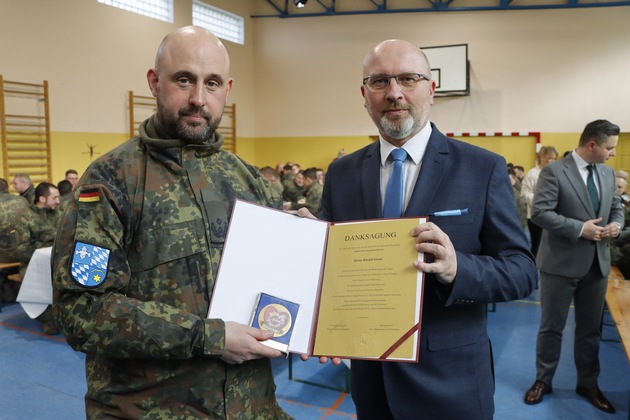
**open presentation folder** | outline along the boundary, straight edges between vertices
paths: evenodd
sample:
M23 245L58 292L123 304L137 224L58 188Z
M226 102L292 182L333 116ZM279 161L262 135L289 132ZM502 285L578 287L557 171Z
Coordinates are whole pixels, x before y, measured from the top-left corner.
M208 317L251 325L262 309L258 307L261 294L296 304L298 308L291 321L292 330L287 352L317 356L337 356L345 358L406 362L418 362L424 274L413 267L413 261L425 257L414 249L415 239L409 234L416 224L426 222L426 218L383 219L332 224L324 221L305 218L238 200L234 208L212 296Z

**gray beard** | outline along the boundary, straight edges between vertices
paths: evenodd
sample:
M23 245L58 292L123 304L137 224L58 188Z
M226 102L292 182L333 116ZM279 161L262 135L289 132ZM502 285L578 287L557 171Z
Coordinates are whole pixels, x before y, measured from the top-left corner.
M175 126L175 130L177 137L183 141L188 144L202 144L208 142L213 136L218 124L212 124L207 126L200 132L196 132L190 129L193 127L188 127L183 124L181 120L178 120Z
M414 131L416 124L415 120L411 117L407 118L401 123L393 122L388 119L383 115L380 120L380 125L382 130L390 137L394 139L399 140L406 138L412 135Z

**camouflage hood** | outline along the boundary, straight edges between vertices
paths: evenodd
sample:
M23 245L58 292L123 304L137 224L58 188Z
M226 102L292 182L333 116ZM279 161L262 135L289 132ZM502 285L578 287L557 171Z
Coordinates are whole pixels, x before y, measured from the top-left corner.
M164 149L189 147L197 150L197 153L202 153L203 155L215 153L219 151L224 141L223 135L215 131L212 138L209 142L201 144L195 144L187 143L180 139L170 139L168 135L156 125L155 114L140 124L139 131L142 142L150 149Z

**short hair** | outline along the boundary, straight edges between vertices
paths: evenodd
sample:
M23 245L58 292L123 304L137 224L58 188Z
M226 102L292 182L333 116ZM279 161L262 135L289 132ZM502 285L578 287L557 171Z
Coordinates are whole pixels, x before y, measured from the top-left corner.
M276 177L278 177L279 176L276 170L273 168L269 166L266 166L262 168L258 171L264 176L267 176L272 175Z
M29 175L25 173L17 173L16 175L15 173L15 178L21 179L22 180L28 182L29 186L31 184L31 180Z
M57 184L57 189L58 189L61 196L63 196L72 192L72 183L69 181L64 179Z
M8 191L8 183L4 178L0 178L0 193L7 193Z
M312 180L313 181L317 181L317 169L313 167L312 167L303 171L303 176Z
M73 174L78 175L78 172L76 170L72 169L68 169L65 173L65 177L66 176L70 174Z
M615 176L623 179L628 180L629 175L627 174L629 173L623 170L616 170L615 172Z
M619 126L603 119L599 119L591 122L586 125L580 137L579 146L585 146L589 141L593 140L599 145L600 145L606 142L610 136L620 135L620 130Z
M520 165L516 165L512 168L515 170L519 170L524 172L524 167Z
M39 202L39 198L42 197L47 198L50 194L50 188L57 188L55 185L48 182L40 182L42 183L38 184L35 190L34 202L35 204Z
M558 154L558 153L554 146L543 146L539 151L539 155L540 157L547 156L551 155L552 153L556 155L557 158Z

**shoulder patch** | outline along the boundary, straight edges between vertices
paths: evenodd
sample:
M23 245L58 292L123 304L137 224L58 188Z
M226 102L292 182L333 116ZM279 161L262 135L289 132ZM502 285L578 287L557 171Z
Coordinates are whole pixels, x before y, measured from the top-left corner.
M74 247L71 268L71 275L74 281L85 287L96 287L101 285L107 276L110 250L108 249L82 242L77 241Z
M81 202L96 202L100 201L100 199L99 190L95 188L90 188L92 189L86 189L81 191L78 201Z

